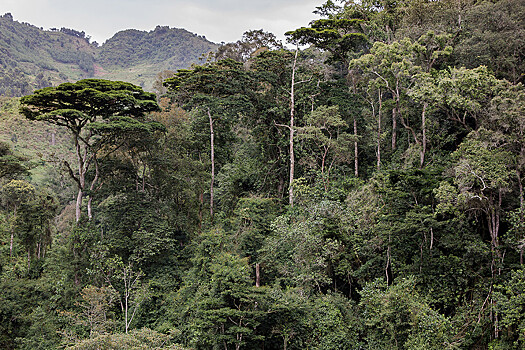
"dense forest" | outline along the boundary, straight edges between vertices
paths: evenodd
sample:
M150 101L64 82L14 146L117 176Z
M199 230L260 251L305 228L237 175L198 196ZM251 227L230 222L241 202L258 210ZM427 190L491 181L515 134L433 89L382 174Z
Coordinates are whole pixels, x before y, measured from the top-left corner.
M287 44L261 29L248 31L236 42L223 44L198 65L159 76L156 95L128 82L86 79L31 91L21 98L1 98L0 107L1 124L14 126L0 146L0 349L364 349L525 349L525 134L525 3L521 0L367 0L352 2L328 0L313 11L321 18L286 34ZM131 39L138 33L129 30L120 35ZM136 62L141 56L136 53L125 59ZM159 27L150 36L160 35L165 28ZM169 58L159 54L158 62Z

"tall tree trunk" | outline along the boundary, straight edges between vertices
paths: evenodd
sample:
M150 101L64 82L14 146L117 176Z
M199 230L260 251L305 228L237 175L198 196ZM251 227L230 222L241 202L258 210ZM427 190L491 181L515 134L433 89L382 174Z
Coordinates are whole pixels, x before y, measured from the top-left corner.
M381 164L381 143L382 121L382 117L381 113L382 105L382 94L380 89L378 92L378 103L379 101L377 114L378 118L377 136L376 145L376 156L377 162L376 166L378 171L380 170ZM373 105L373 100L372 103Z
M83 156L81 146L79 140L79 136L75 136L75 146L77 155L78 165L78 180L77 178L78 191L76 203L76 222L80 221L81 213L81 209L83 197L83 193L85 188L85 176L87 168L86 160L87 152L87 145L84 151L84 155Z
M90 191L87 205L88 215L88 219L92 221L93 216L92 211L92 201L93 193L95 190L95 184L97 183L99 176L99 169L98 162L94 156L95 170L95 176L91 183L90 187Z
M14 235L14 227L11 227L10 242L10 256L11 258L13 253ZM12 218L16 218L17 211L17 207L15 204L14 209L14 210ZM9 217L8 220L9 222Z
M429 104L425 102L423 107L422 116L421 114L422 132L422 140L420 158L420 168L423 168L424 163L425 159L427 143L426 132L426 110L428 105Z
M256 278L255 285L256 287L260 287L260 265L261 264L257 263L255 265Z
M519 164L518 163L518 168L516 169L516 173L518 182L520 201L520 215L519 213L520 226L523 227L523 224L525 220L524 215L524 192L521 175L521 172L519 168ZM523 265L524 245L523 241L519 246L520 252L520 265ZM523 154L523 147L521 153ZM521 237L522 239L525 237Z
M354 138L354 173L355 177L358 177L359 176L358 165L358 150L357 131L357 121L354 115L353 120Z
M395 150L396 149L397 137L397 121L396 108L395 106L392 110L392 139L391 144L392 150Z
M210 156L211 160L211 173L210 196L210 213L211 219L213 222L214 210L213 211L214 204L214 189L215 171L214 148L214 138L213 119L210 112L209 108L208 107L208 112L210 128L210 142L211 152Z
M80 221L81 211L81 205L83 197L83 192L85 181L83 174L84 174L83 170L84 166L84 159L82 156L81 148L78 137L75 137L75 142L78 164L78 193L76 203L76 222Z
M298 47L295 53L292 70L291 86L290 95L290 122L289 129L290 133L289 144L290 168L289 179L289 205L293 208L294 200L293 186L294 176L295 159L294 152L294 131L295 133L294 125L295 103L295 80L296 66L298 54Z
M79 188L77 196L75 209L76 215L76 221L77 223L80 219L81 213L81 205L83 197L83 193L81 188Z

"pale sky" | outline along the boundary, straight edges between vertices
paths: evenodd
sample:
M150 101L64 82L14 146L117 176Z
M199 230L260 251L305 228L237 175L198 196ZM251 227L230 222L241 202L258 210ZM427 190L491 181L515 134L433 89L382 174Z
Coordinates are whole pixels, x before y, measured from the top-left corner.
M16 21L29 23L45 29L66 27L84 32L100 45L119 31L127 29L152 30L158 25L185 29L196 34L203 35L209 40L216 43L225 42L232 42L240 39L245 31L253 29L261 29L273 33L284 42L284 32L308 25L311 20L318 18L313 12L316 7L323 4L324 0L196 0L190 1L180 0L12 0L0 0L0 15L10 12Z

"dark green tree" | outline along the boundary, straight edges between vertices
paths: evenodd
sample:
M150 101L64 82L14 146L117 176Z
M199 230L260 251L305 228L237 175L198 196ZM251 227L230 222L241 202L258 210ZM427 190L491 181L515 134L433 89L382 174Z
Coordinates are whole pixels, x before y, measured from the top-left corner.
M67 128L73 136L77 159L77 171L74 170L75 166L65 162L70 175L77 184L78 190L76 205L76 221L80 221L82 200L88 191L92 193L99 178L97 153L105 146L114 141L115 137L136 136L137 133L148 134L163 127L157 123L147 123L144 119L145 114L159 109L154 94L145 92L141 88L129 83L117 82L95 79L88 79L73 83L65 83L55 87L44 88L22 98L20 111L27 119L43 121ZM94 166L95 170L95 175L89 185L86 176L88 170ZM88 202L88 218L92 217L90 202Z

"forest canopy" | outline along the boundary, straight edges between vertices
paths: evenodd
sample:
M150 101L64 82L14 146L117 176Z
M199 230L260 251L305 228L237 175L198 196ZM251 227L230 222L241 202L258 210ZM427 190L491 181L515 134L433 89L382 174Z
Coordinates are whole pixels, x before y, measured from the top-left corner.
M19 99L0 99L0 115L11 125L30 125L30 132L10 131L10 139L0 145L0 341L1 349L516 349L525 348L525 192L525 115L524 62L525 4L522 0L476 1L328 1L314 9L319 18L286 34L288 42L282 44L274 34L257 29L246 32L237 42L226 43L187 69L158 72L157 95L128 82L90 79L39 89ZM162 35L167 29L159 26L152 35ZM41 146L40 154L23 152ZM134 30L120 35L133 38Z

